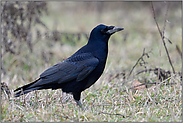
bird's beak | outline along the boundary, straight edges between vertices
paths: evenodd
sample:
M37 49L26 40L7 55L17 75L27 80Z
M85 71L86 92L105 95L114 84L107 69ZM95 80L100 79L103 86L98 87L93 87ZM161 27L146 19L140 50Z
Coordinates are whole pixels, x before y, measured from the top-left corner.
M119 27L115 27L111 29L106 32L106 33L111 35L112 34L119 31L124 30L124 28Z

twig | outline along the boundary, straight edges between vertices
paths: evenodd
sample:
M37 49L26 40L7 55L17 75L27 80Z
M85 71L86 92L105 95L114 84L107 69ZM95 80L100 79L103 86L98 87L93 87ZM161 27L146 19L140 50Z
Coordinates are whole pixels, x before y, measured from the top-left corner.
M170 77L161 82L157 82L149 83L144 83L134 86L130 88L129 87L128 90L136 88L137 87L145 85L157 84L158 85L163 83L169 79L172 77ZM174 83L168 83L164 85L169 85L178 84L176 82ZM126 89L121 92L126 92L127 90L127 89Z
M116 114L109 113L103 112L99 112L99 114L103 114L112 115L116 115L123 116L123 118L128 117L130 116L126 116L118 113Z
M109 82L115 79L116 78L117 78L121 75L123 75L123 79L125 79L125 72L120 72L118 73L110 78L109 77Z
M165 40L166 38L171 45L172 43L172 41L164 36Z
M133 89L140 86L147 85L156 84L156 82L152 82L154 83L145 83L134 86L128 89ZM176 84L178 83L169 83L167 84L164 85L171 85ZM157 83L158 85L166 81L161 81L163 82ZM124 93L126 90L123 90Z
M169 53L164 40L164 33L166 25L166 19L168 11L168 9L170 4L168 1L168 4L164 19L164 24L162 33L157 22L154 9L152 2L151 3L153 14L153 16L155 21L160 35L163 42L163 44L165 48L166 53L168 57L170 65L171 65L173 72L175 75L175 71L172 63L170 58Z
M138 59L136 63L133 67L128 76L128 79L135 67L136 67L140 60L143 60L143 56L145 56L145 54L148 58L150 56L147 54L152 51L150 51L147 53L145 53L145 49L144 47L142 56Z
M176 49L181 57L182 60L182 53L179 47L177 46L179 45L176 45Z
M163 31L161 36L164 40L164 34L166 25L167 19L166 21L168 10L170 5L169 1L168 4L167 9L165 14L164 21Z
M146 72L154 71L154 74L156 74L159 80L164 80L169 77L171 76L171 72L169 71L165 71L167 70L162 69L159 67L160 68L156 68L152 69L153 68L142 70L136 73L135 75L137 75L141 73Z
M140 73L147 72L154 71L156 69L150 69L152 68L148 69L142 70L136 73L135 75L142 74Z

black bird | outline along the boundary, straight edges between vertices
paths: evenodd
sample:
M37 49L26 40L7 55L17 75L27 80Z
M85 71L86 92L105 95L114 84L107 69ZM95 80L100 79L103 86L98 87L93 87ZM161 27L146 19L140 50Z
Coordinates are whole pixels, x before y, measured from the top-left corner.
M82 107L82 105L80 101L80 98L81 92L88 88L96 82L102 74L105 67L107 57L108 53L108 41L111 35L115 33L116 32L123 30L124 28L112 26L108 26L101 24L100 24L92 30L87 44L81 48L75 53L71 56L65 60L59 63L54 65L43 72L40 76L40 78L31 83L18 88L14 90L15 94L15 97L19 97L19 96L30 92L35 90L48 89L56 89L61 88L63 92L70 93L72 93L74 98L78 105Z

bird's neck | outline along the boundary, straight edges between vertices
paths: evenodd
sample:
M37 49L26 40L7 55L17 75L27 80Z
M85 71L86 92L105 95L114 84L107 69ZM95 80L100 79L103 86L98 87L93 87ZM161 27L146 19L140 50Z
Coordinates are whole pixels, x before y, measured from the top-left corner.
M89 48L91 53L92 51L92 53L95 57L100 58L105 60L107 58L108 52L108 42L98 41L96 42L88 42L87 46L88 50Z

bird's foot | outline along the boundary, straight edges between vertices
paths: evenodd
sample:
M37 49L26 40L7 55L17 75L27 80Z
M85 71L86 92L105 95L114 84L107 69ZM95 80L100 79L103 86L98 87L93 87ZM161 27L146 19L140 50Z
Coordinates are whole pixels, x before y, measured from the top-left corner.
M83 110L85 110L85 109L81 102L77 100L75 100L78 106Z

